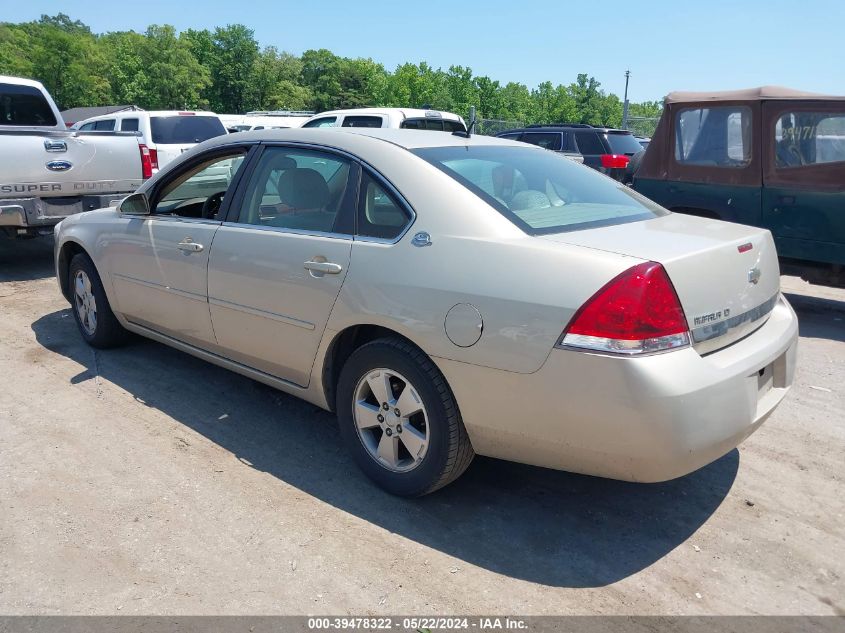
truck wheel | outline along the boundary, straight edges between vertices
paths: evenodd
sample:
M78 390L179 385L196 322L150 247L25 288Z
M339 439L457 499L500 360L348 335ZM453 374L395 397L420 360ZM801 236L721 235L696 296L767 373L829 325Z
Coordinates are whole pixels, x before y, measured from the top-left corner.
M353 352L343 367L338 384L336 408L342 437L360 468L377 484L392 494L411 497L427 494L453 481L465 471L474 456L472 447L453 396L444 378L432 361L419 349L399 338L383 338L368 343Z
M68 280L74 317L84 340L93 347L104 349L114 347L124 342L128 334L115 317L111 309L99 276L92 261L87 255L81 253L74 256L70 263Z

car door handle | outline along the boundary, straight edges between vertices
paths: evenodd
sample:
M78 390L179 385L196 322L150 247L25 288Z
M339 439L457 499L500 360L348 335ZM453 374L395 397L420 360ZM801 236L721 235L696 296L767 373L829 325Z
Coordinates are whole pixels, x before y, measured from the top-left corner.
M187 253L199 252L205 249L203 245L192 241L189 237L177 244L177 248Z
M309 260L304 263L304 268L311 271L327 274L339 274L342 270L342 266L338 264L330 262L324 262Z

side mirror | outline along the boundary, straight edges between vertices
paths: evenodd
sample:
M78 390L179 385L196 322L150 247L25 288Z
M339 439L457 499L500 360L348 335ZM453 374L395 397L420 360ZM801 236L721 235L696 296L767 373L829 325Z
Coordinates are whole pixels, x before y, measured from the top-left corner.
M133 193L124 199L120 204L118 208L121 213L132 215L150 215L150 207L148 197L143 193Z

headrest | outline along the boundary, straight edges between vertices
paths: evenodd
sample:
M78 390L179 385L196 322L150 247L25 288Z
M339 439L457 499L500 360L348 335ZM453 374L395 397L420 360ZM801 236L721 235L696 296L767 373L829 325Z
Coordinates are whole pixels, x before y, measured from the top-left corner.
M327 183L316 170L308 168L295 168L284 171L280 177L278 185L279 197L283 203L295 209L322 209L329 201L330 194Z

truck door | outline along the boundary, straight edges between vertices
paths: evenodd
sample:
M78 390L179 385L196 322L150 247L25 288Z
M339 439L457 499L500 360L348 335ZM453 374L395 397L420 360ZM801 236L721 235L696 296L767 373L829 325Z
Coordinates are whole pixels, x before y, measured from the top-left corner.
M671 112L670 131L670 147L661 148L668 153L668 168L662 196L654 199L667 208L757 226L761 224L761 170L759 122L760 116L759 104L752 102L707 102L676 105Z
M836 264L845 264L845 101L819 101L805 102L768 101L763 104L764 157L763 224L773 232L780 256Z

